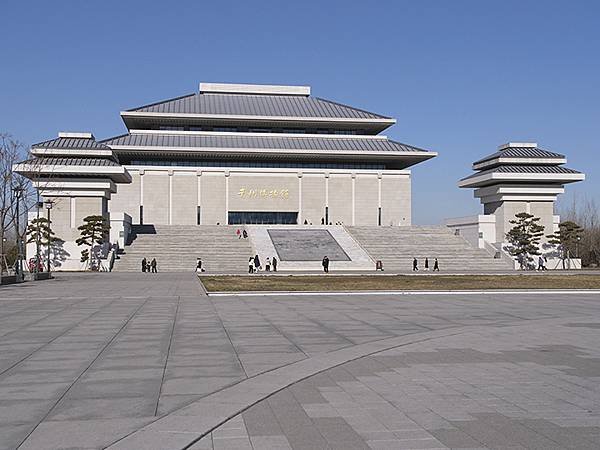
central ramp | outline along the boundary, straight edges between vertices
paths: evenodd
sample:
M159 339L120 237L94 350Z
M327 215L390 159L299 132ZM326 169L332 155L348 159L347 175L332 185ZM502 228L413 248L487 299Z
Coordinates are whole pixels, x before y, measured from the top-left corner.
M350 259L328 230L291 230L269 229L267 231L278 255L280 260L285 261L321 261L326 254L331 261L349 261Z
M356 271L363 271L374 270L375 263L362 247L347 233L343 226L261 225L246 225L252 243L263 264L267 257L272 258L276 256L279 262L278 270L287 271L322 271L321 261L325 255L330 259L330 270L335 271L343 270Z

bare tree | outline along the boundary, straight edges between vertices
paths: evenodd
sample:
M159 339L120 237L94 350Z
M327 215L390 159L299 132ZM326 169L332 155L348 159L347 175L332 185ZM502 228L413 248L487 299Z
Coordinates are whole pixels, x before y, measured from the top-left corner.
M5 238L12 232L17 236L23 238L26 228L28 204L28 194L31 190L29 180L13 172L13 165L20 161L24 155L24 145L7 133L0 133L0 280L3 271L8 270L6 259L6 246ZM20 247L17 251L23 251Z
M600 206L597 199L590 197L580 197L574 194L568 202L560 203L558 209L561 215L561 220L566 220L575 222L584 228L580 239L576 249L576 256L582 259L582 266L593 267L600 267Z

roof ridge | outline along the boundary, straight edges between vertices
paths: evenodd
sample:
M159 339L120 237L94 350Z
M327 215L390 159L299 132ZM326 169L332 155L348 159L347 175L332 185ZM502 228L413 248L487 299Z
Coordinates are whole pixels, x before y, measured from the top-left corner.
M414 146L414 145L407 144L397 141L388 138L387 140L390 142L415 149L419 151L426 152L431 152L431 150L429 150Z
M362 112L363 113L370 114L381 118L393 120L393 118L388 116L386 116L376 113L359 108L354 107L346 104L330 100L315 96L314 99L322 101L346 108Z
M164 103L175 101L185 98L190 97L201 94L194 92L194 93L188 94L183 95L172 98L151 103L147 104L137 107L125 110L127 111L125 112L134 112L140 109L147 108L158 105Z

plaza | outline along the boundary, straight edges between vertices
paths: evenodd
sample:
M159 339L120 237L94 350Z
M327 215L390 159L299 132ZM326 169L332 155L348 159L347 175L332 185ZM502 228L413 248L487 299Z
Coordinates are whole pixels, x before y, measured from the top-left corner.
M372 449L596 449L600 440L600 356L597 344L600 316L599 291L454 294L292 294L207 296L194 274L83 273L58 275L54 280L0 288L0 449L9 449Z

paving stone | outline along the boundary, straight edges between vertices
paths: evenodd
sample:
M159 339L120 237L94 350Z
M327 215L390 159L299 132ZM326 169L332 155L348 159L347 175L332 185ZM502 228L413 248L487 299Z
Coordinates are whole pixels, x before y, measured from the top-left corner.
M133 435L149 446L168 448L187 445L204 429L235 416L194 446L211 449L215 440L223 447L324 448L363 448L367 445L399 449L411 445L465 445L469 448L593 448L600 439L600 394L597 388L600 366L596 322L600 323L600 305L592 296L553 294L542 296L395 296L264 296L207 298L201 291L193 274L163 274L150 278L141 274L59 274L56 281L0 289L0 447L12 448L48 413L22 448L77 447L113 442L162 414L173 413ZM391 336L409 336L412 342L367 357L353 350L389 341ZM258 400L284 386L278 376L307 378L238 414ZM322 363L332 364L337 355L345 355L339 366L312 376ZM444 329L443 337L414 342L431 329ZM197 407L189 403L200 402L215 391L224 395ZM286 367L277 377L272 369ZM265 374L236 385L247 377ZM290 365L302 359L304 366Z

